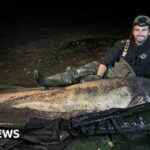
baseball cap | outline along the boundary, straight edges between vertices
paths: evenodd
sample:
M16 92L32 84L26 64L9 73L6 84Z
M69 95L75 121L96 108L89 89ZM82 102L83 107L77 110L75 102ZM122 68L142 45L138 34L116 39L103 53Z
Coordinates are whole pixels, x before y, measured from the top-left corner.
M136 17L133 22L133 25L146 26L150 26L150 17L145 15L140 15Z

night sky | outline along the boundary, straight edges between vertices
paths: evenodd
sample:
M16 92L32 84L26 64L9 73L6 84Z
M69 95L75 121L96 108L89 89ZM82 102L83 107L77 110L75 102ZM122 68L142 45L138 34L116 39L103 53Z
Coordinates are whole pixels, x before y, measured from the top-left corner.
M45 21L54 23L60 22L66 24L66 23L70 25L75 23L78 24L86 24L90 23L97 24L104 24L109 21L110 25L110 26L123 25L131 25L133 18L140 14L149 15L150 15L150 13L148 6L145 5L141 7L140 5L130 5L129 2L121 1L119 2L121 3L115 2L117 3L107 1L103 1L103 5L99 0L99 4L94 2L85 2L83 3L72 1L72 4L68 3L62 3L58 2L57 4L44 3L44 2L29 3L17 2L19 3L12 2L8 2L0 4L1 25L8 25L12 23L33 21L38 19L42 21Z

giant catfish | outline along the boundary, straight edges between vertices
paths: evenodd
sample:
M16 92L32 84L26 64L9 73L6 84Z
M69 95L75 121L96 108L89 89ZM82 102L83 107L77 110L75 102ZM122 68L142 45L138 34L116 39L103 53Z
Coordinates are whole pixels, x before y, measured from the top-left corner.
M23 114L29 117L38 117L51 118L55 118L59 116L66 118L74 116L85 113L102 111L107 110L111 108L124 108L149 101L150 89L149 91L150 83L150 79L133 77L124 79L123 78L109 79L104 79L97 81L93 81L82 83L77 84L66 87L56 88L52 89L42 90L38 88L33 88L21 89L9 91L0 91L0 112L7 112L11 114Z

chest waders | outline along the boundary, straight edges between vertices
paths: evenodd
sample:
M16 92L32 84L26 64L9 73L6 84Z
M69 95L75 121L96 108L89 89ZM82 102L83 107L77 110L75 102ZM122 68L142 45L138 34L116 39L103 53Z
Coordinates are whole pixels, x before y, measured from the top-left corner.
M109 67L107 72L105 76L107 78L124 78L134 76L136 76L131 66L121 57L119 61L115 63L113 67Z
M124 49L122 53L122 55L119 60L119 61L115 63L113 67L109 67L107 71L105 76L108 78L117 78L115 77L124 78L134 76L136 76L135 73L132 68L126 60L124 60L124 58L126 55L127 54L130 43L130 41L128 38L125 44Z

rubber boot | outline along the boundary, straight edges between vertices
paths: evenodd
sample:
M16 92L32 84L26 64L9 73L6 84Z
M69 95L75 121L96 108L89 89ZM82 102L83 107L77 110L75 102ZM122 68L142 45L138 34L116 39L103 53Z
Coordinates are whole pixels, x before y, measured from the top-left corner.
M41 86L46 88L51 87L60 87L70 85L74 83L72 80L72 79L68 72L66 72L58 74L53 75L48 77L44 77L37 69L34 69L34 76L36 80L37 83Z

